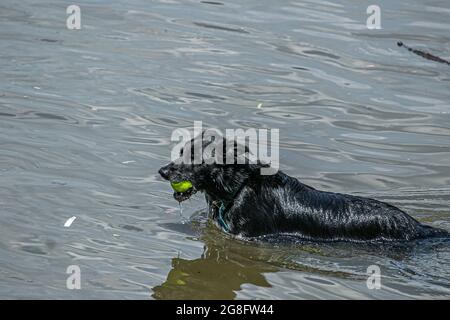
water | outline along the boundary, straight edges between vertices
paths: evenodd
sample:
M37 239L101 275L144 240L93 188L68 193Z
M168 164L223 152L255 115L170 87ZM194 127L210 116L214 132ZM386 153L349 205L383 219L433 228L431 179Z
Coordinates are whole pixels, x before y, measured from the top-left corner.
M382 30L366 29L366 5L357 1L260 1L203 3L199 1L76 1L81 8L82 30L66 30L66 4L59 1L1 1L0 10L0 298L117 298L121 299L182 298L284 298L288 299L327 298L450 298L450 247L446 243L424 242L401 248L366 247L343 244L265 244L233 239L217 230L204 216L205 202L199 194L183 205L183 218L168 184L159 178L156 170L170 159L170 134L175 128L192 126L194 120L202 120L205 126L223 128L280 128L281 170L317 188L374 197L399 206L421 221L450 231L450 113L450 67L424 59L396 46L397 40L448 59L450 55L450 4L446 1L378 1L382 11ZM382 289L368 290L366 268L374 263L382 269ZM81 270L81 290L66 289L66 268L77 264ZM66 219L77 217L70 227L63 227Z

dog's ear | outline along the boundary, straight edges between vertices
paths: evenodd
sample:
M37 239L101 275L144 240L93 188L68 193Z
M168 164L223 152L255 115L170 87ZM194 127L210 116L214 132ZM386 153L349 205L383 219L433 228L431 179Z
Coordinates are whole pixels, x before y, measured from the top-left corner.
M216 129L207 129L203 130L201 138L202 140L202 145L203 159L204 163L210 164L214 163L219 165L223 163L222 159L223 159L222 151L223 135Z
M261 175L261 169L264 168L269 168L270 166L270 164L264 163L258 160L256 163L252 163L248 165L249 170L253 176L257 176Z
M202 133L193 138L189 144L192 147L201 148L203 152L203 159L205 163L211 163L213 162L218 165L250 164L257 164L257 157L251 152L251 148L245 143L238 143L237 139L226 139L217 129L204 129Z
M229 161L223 163L234 165L232 164L249 164L256 161L250 151L250 148L245 144L237 143L236 139L232 140L228 140L223 137L222 144L224 159L224 161L227 160Z
M213 128L209 128L204 130L189 141L181 148L179 156L187 163L201 164L207 160L206 162L210 161L211 155L214 159L214 144L218 141L220 142L223 138L220 132Z
M205 162L210 164L213 163L217 165L231 165L241 163L241 164L249 162L244 162L245 158L249 151L249 148L244 145L239 144L234 140L228 140L219 133L213 129L210 131L204 131L202 138L203 144L203 158Z

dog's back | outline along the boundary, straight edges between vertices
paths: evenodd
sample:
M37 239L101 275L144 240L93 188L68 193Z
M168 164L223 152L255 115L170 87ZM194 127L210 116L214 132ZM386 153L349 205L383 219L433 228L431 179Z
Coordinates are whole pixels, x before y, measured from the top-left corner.
M320 191L304 184L294 178L279 172L277 175L262 182L255 193L264 196L258 200L271 203L272 217L266 217L268 223L272 224L271 232L279 232L296 233L301 237L319 240L353 240L357 241L376 240L408 240L433 236L449 236L447 231L423 225L395 206L373 199L337 193Z

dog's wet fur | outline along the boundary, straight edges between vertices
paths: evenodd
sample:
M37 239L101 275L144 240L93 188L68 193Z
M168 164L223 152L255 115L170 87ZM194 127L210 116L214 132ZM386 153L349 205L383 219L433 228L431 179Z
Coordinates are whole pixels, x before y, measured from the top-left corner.
M208 205L209 215L218 226L228 233L245 237L257 237L276 234L290 234L303 239L318 241L336 241L343 240L360 242L369 241L406 241L430 237L450 237L447 231L422 224L397 207L374 199L350 195L317 190L280 171L272 175L261 175L260 169L269 165L258 162L252 163L248 161L244 164L228 164L208 163L204 158L202 164L190 164L185 162L183 152L189 147L193 156L194 142L198 142L204 148L212 143L218 143L225 153L234 152L236 161L238 152L237 143L231 143L232 149L228 148L224 137L212 142L203 132L185 145L180 154L180 159L171 162L159 170L160 175L171 182L190 181L194 187L184 193L175 192L173 197L180 202L187 199L197 192L204 193Z

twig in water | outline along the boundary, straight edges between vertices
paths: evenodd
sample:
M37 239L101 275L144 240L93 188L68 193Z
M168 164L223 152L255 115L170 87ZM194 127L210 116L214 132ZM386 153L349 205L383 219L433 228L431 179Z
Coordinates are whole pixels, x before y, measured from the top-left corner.
M449 61L439 57L431 54L424 51L419 50L411 48L400 41L398 41L397 44L399 47L403 47L407 49L407 50L416 54L423 57L423 58L434 61L450 65L450 63Z

